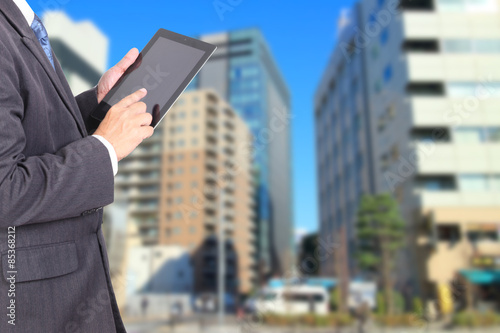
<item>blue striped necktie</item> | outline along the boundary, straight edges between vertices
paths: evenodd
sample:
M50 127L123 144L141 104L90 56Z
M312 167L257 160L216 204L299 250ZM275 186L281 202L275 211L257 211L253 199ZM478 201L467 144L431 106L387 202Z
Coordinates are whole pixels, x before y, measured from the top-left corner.
M32 29L40 43L44 51L52 65L52 66L55 70L53 55L52 57L52 51L49 40L47 32L42 22L39 17L35 14L35 16L31 26Z

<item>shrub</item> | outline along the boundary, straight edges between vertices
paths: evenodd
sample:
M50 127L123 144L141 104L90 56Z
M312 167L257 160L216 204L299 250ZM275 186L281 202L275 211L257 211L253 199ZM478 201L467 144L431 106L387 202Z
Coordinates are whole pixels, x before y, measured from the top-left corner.
M332 290L330 296L330 307L331 311L333 311L338 310L340 294L339 292L339 288L337 287L333 289Z
M417 297L416 296L413 300L413 310L415 314L419 316L423 316L424 312L423 302L422 302L421 298Z
M458 313L454 315L452 321L455 326L464 327L474 328L479 327L488 327L498 325L500 324L500 316L493 312L481 313L474 311L464 311Z
M350 325L354 322L352 317L348 314L337 313L333 313L326 315L304 314L306 315L295 316L279 315L271 313L263 315L263 321L266 325L275 326L293 326L298 324L303 326L312 327L341 327Z
M394 311L395 314L403 314L405 311L405 301L403 296L400 292L394 291L392 293L393 297Z

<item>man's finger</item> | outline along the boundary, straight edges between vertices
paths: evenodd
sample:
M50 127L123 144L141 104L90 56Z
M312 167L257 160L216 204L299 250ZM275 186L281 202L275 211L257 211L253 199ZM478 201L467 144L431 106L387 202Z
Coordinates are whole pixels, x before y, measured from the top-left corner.
M139 54L139 52L137 48L132 48L115 66L122 74L134 63L137 58Z
M125 108L139 101L147 95L147 90L144 88L142 88L128 96L124 98L119 102L118 101L117 106Z

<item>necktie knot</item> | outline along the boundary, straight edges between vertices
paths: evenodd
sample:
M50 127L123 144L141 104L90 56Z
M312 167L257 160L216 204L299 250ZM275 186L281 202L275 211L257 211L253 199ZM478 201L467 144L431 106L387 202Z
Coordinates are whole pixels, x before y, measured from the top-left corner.
M55 69L54 61L50 44L47 31L46 30L42 22L39 17L35 14L35 16L31 26L32 29L39 42L48 58L53 68Z

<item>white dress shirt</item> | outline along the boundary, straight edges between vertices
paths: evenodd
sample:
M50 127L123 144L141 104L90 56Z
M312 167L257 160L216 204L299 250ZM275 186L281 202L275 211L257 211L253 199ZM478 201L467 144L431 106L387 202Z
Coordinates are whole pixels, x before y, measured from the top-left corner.
M104 137L97 135L93 135L93 137L97 138L107 149L110 157L113 171L114 175L116 175L118 170L118 162L116 153L113 146ZM34 12L26 1L27 0L13 0L18 7L28 23L29 26L31 26L33 22L35 16Z

